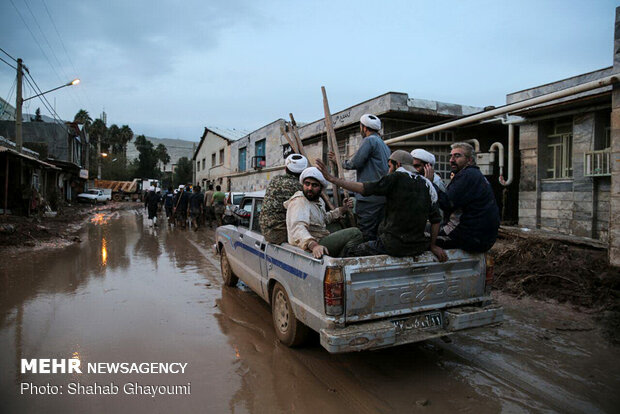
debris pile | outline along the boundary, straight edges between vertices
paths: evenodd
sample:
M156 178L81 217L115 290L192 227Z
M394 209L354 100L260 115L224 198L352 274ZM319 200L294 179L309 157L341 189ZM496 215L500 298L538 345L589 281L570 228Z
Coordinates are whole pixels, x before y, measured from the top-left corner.
M582 308L586 311L599 314L609 334L620 326L620 269L609 265L606 251L576 246L556 241L537 238L506 238L498 241L491 252L495 261L493 287L521 298L525 295L544 300L550 299ZM620 338L616 332L612 340L617 343Z

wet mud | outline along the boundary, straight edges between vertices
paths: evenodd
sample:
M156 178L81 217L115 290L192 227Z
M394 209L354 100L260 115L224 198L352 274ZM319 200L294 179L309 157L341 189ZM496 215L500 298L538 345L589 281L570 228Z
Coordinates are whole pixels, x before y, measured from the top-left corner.
M620 404L620 397L614 391L620 386L618 349L603 340L591 317L562 306L501 295L507 314L507 321L500 327L454 335L450 344L439 340L370 352L336 355L328 354L320 345L316 334L304 348L288 349L279 343L272 328L270 306L241 283L236 289L221 286L218 259L210 249L214 230L188 231L166 227L151 228L140 210L94 214L81 236L82 242L61 250L14 254L0 264L0 412L78 412L337 413L469 412L476 413L519 412L613 412ZM92 362L187 362L186 372L178 374L117 373L47 374L20 373L19 361L23 358L65 358L78 357L83 365ZM66 384L71 382L109 384L135 383L163 385L191 383L191 395L66 395L21 395L20 383Z

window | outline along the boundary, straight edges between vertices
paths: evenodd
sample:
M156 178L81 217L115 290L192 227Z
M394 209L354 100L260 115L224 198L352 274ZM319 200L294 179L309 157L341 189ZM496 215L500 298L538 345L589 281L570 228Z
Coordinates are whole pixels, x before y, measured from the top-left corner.
M262 234L262 232L260 226L259 219L263 200L259 199L255 199L254 208L254 213L252 222L251 229L252 230L258 233Z
M255 156L252 160L252 168L257 169L264 168L266 164L265 151L266 139L255 142Z
M224 163L224 149L220 149L219 154L219 163L222 164Z
M216 165L216 154L214 153L212 153L211 161L212 163L212 167Z
M204 157L202 160L202 169L204 170L206 167L206 160Z
M238 171L241 172L246 171L246 147L245 147L238 149Z
M239 207L243 210L250 212L252 211L252 199L246 199L243 204ZM245 218L238 216L239 222L239 226L249 228L250 222L250 217Z
M572 130L572 118L563 118L554 120L551 132L547 137L547 179L563 179L572 177L572 141L573 137Z
M196 171L200 171L200 161L198 160L196 164Z

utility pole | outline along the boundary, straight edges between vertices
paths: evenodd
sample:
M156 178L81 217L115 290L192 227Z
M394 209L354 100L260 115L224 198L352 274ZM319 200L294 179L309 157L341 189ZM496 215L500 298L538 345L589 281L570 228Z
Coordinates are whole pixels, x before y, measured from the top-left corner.
M21 153L23 140L22 137L22 106L23 102L22 93L22 79L23 75L22 68L22 59L18 57L17 62L17 75L16 108L15 136L16 143L16 147L17 151Z

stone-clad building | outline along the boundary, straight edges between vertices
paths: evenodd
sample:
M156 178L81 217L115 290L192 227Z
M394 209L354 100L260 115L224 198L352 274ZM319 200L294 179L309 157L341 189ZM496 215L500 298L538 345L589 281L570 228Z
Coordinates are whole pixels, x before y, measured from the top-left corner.
M519 124L519 150L521 154L521 172L519 184L519 226L537 228L567 234L608 241L610 213L611 161L610 157L611 135L610 123L612 86L607 86L532 107L513 113L524 118ZM550 93L606 77L612 74L611 67L506 95L508 104Z

